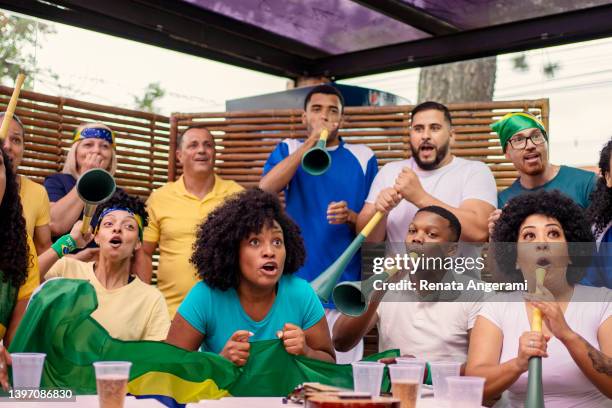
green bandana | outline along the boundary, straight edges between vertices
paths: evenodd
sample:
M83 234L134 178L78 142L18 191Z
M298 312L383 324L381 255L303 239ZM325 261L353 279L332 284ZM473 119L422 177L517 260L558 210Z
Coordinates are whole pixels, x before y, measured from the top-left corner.
M548 141L547 133L542 122L535 117L526 113L518 112L516 113L510 113L505 115L498 121L492 124L491 127L499 136L503 151L505 154L507 144L510 138L516 133L526 129L537 128L541 130L547 141Z

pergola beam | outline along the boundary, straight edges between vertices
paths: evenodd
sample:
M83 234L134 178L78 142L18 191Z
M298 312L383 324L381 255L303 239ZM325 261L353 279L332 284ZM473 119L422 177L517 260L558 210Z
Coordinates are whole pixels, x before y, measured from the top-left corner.
M433 16L400 0L352 0L356 3L408 25L409 25L431 35L443 35L455 33L461 30L450 23Z
M607 37L612 35L612 4L587 9L462 32L455 34L409 42L329 57L318 60L311 75L322 75L331 77L335 80L402 69L420 67L490 56L506 53Z

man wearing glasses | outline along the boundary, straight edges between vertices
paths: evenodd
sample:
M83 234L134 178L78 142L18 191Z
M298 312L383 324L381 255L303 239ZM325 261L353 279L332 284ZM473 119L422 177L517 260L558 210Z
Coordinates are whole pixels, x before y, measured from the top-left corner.
M590 203L590 196L596 185L596 176L593 172L562 165L558 166L550 163L548 155L548 135L541 121L527 113L520 112L508 114L490 127L498 134L506 158L511 160L519 175L512 185L498 194L498 208L502 208L508 200L524 193L542 189L547 190L558 190L572 199L583 208L587 208Z

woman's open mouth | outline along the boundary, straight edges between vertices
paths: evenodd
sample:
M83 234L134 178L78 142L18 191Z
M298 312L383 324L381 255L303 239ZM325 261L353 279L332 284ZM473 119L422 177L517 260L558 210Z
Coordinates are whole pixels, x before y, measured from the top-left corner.
M260 269L266 274L272 275L276 275L278 271L278 264L275 262L268 262L264 264L263 264Z
M551 264L551 262L549 258L544 257L540 257L536 262L536 265L540 267L545 268L549 267Z
M120 247L122 243L122 239L119 236L115 236L114 238L113 236L109 242L111 247L115 249Z

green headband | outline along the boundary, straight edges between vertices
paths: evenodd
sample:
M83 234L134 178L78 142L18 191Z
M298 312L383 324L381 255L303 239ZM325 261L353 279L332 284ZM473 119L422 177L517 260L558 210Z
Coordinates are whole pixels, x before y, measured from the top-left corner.
M504 154L506 151L506 147L509 140L516 133L526 129L539 128L548 142L547 132L542 122L532 115L525 113L520 112L516 113L510 113L505 115L498 121L492 124L491 128L498 134Z

